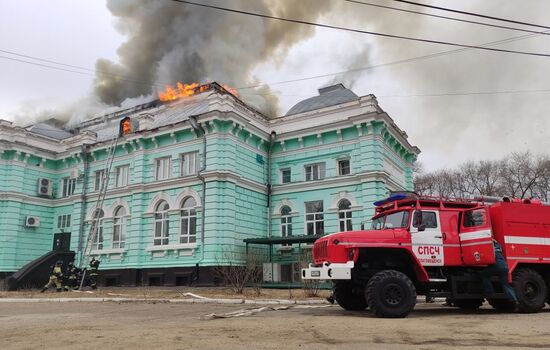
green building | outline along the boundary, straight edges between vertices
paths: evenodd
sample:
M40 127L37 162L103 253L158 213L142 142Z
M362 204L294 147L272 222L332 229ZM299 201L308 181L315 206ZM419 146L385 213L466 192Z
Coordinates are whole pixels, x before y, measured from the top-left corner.
M379 106L374 95L360 97L340 84L320 89L319 95L298 103L285 116L269 119L214 83L203 88L194 95L171 102L155 101L86 121L69 128L51 120L22 129L5 120L0 123L0 279L54 248L63 247L75 251L78 259L82 259L110 152L115 149L104 202L99 213L96 238L90 245L90 255L101 260L102 283L110 285L176 285L190 283L191 272L198 273L199 283L212 283L212 267L223 264L224 257L242 255L245 249L244 239L307 236L356 229L373 214L373 202L387 195L390 190L412 190L412 165L420 151L407 141L407 136ZM296 282L300 277L295 273L297 256L311 248L310 244L276 244L271 246L271 257L277 270L273 281ZM133 129L114 144L121 119L129 116Z

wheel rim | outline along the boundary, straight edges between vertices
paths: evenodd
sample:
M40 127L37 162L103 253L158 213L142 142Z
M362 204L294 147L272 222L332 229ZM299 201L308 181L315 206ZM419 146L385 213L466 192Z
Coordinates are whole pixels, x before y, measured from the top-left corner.
M396 284L388 284L383 288L382 293L383 299L385 304L389 306L395 306L399 305L403 301L405 293L402 287Z

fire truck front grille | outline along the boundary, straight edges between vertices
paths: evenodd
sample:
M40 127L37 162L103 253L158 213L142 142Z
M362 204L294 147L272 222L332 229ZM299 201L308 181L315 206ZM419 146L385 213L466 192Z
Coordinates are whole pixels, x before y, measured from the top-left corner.
M328 258L328 253L327 248L328 242L327 240L323 240L315 243L314 248L314 257L316 260Z

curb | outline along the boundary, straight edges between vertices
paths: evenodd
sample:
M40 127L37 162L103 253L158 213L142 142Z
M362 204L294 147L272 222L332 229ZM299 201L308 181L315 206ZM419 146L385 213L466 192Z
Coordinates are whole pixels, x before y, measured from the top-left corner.
M186 304L232 304L265 305L316 305L329 304L326 300L297 300L263 299L254 300L244 299L213 299L208 298L194 299L173 299L151 298L92 298L0 298L0 303L34 303L57 302L110 302L129 303L133 302L140 303L163 303Z

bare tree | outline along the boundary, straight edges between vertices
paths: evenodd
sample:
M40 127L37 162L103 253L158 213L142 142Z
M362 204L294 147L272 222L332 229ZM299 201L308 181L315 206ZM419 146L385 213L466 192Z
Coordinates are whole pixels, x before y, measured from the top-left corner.
M305 297L314 297L318 296L320 289L320 280L312 280L302 279L302 286L304 293ZM313 261L313 255L312 250L308 249L301 250L300 259L300 264L303 269L309 266L309 263Z
M223 281L225 285L229 285L235 294L243 294L245 286L251 284L254 288L257 294L259 294L262 277L262 264L264 256L260 251L252 250L247 255L244 251L228 250L222 250L221 259L216 258L216 265L213 270L214 274Z
M550 200L550 158L546 156L534 156L529 152L513 153L501 160L491 161L468 162L452 170L445 169L427 173L417 173L414 180L415 184L415 189L419 194L447 197L494 196L509 196L522 198L533 197L546 201Z

